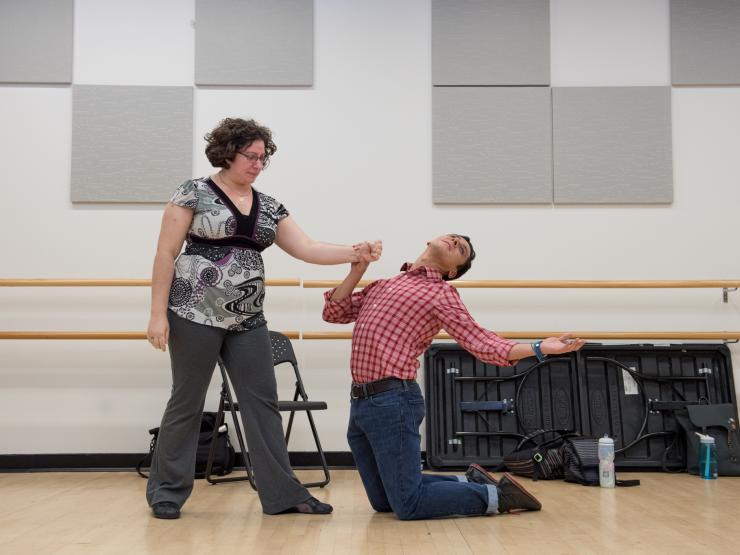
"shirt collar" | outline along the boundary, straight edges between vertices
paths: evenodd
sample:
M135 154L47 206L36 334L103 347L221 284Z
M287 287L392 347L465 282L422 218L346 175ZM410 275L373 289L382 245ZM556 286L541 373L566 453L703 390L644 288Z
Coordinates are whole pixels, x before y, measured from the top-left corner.
M417 268L412 270L413 263L407 262L402 265L401 270L402 272L406 272L408 274L416 274L423 275L428 278L437 281L443 280L442 274L439 270L426 266L421 266Z

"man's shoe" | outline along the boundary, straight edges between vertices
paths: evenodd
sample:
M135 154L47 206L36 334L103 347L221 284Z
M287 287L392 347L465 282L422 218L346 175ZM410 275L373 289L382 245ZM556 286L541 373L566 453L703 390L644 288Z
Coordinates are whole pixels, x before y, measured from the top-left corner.
M284 511L278 514L294 513L313 514L319 514L323 515L332 513L333 508L330 504L324 503L311 496L308 500Z
M471 464L465 474L466 477L469 482L485 485L490 485L497 486L499 482L481 466L477 464Z
M498 496L498 511L502 513L514 511L539 511L541 508L541 503L522 486L509 474L505 473L499 481L497 488Z
M161 519L176 519L180 517L180 508L176 503L164 501L153 504L152 507L153 517Z

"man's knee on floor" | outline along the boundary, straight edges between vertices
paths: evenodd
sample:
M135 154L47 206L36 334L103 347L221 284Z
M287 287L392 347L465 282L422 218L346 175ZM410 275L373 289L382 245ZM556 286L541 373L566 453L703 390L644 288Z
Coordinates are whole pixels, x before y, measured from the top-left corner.
M372 507L375 512L384 513L394 512L393 511L389 506L378 506L375 504L371 503Z
M417 515L418 512L416 507L409 504L398 506L393 508L393 511L398 519L404 521L415 520L419 518Z
M368 495L368 499L370 504L374 511L382 513L393 512L393 510L388 501L385 499L375 496Z

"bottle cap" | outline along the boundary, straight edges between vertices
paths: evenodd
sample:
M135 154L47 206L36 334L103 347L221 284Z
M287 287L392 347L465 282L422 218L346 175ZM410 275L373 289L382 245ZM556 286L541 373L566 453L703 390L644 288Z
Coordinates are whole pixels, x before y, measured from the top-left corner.
M604 437L599 438L599 444L613 445L614 444L614 440L606 435L602 436Z
M696 432L694 433L700 437L700 443L705 443L710 444L715 443L715 438L711 436Z

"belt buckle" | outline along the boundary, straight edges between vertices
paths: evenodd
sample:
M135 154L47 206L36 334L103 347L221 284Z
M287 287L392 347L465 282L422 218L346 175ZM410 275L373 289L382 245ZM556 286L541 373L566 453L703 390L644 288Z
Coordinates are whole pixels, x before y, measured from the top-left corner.
M351 387L350 393L350 397L352 400L356 400L361 398L360 394L361 394L362 390L361 386L353 384Z

